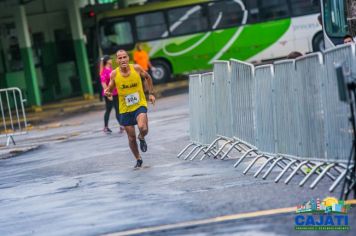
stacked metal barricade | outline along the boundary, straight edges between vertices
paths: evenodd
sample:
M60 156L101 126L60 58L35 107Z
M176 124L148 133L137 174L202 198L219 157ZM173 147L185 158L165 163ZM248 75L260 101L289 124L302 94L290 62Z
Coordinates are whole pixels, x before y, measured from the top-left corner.
M0 137L7 137L6 146L9 146L11 140L15 146L14 136L18 135L27 134L27 124L25 111L24 104L27 100L23 99L21 90L18 88L7 88L5 89L0 89L0 112L1 116L0 131Z
M303 186L307 181L314 178L309 187L314 189L323 177L329 177L333 183L328 190L333 191L344 178L349 178L347 168L353 168L347 164L352 144L352 138L353 134L349 120L350 113L348 104L339 101L335 64L343 64L345 68L356 73L356 53L354 44L340 46L322 53L313 53L294 60L285 60L276 62L272 65L254 66L250 64L236 60L224 61L215 61L213 73L191 75L189 84L190 118L190 137L192 142L179 153L178 157L183 159L226 158L238 158L233 167L239 166L244 160L249 162L243 171L244 175L259 165L254 175L256 177L262 173L265 180L275 168L279 168L280 172L275 178L276 183L284 177L287 185L298 173L304 175L298 185Z

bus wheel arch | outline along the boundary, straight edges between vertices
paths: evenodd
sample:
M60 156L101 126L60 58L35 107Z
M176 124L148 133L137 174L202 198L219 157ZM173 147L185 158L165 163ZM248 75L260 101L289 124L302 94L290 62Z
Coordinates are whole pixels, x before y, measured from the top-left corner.
M151 60L152 65L155 69L156 70L152 70L151 73L154 84L158 84L163 83L169 81L173 72L171 63L167 60L163 58L156 58Z
M325 49L324 39L323 32L321 31L317 32L313 37L312 42L312 46L313 52L316 52L321 51Z

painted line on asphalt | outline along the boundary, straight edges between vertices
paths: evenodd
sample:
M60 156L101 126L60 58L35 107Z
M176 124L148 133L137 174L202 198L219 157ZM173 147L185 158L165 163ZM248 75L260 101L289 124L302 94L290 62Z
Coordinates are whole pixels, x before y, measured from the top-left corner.
M140 234L147 233L151 233L160 231L177 229L182 228L196 226L204 225L221 222L229 221L234 220L251 218L265 216L280 214L287 213L291 213L296 211L296 206L292 207L284 208L265 210L246 213L242 213L236 214L217 217L202 220L198 220L179 223L170 224L143 228L130 230L107 234L104 236L123 236ZM356 204L356 198L351 200L347 200L345 204L352 204L352 205Z

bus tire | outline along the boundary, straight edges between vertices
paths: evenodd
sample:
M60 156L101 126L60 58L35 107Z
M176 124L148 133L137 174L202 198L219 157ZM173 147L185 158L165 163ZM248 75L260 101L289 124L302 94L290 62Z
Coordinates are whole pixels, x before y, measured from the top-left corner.
M313 52L323 51L325 48L323 33L322 32L318 32L320 33L317 33L314 37L312 41Z
M151 71L151 73L152 79L154 84L160 84L169 81L169 80L171 76L171 68L169 64L166 61L157 59L159 60L152 60L152 65L155 69Z

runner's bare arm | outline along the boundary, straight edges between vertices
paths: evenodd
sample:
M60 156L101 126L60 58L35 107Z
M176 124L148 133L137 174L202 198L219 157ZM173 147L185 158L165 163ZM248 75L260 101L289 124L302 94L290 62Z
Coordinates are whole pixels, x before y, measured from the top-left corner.
M108 87L104 90L105 94L105 96L110 97L112 96L112 91L114 90L115 86L115 79L114 81L116 74L116 70L113 70L110 75L110 81Z
M141 66L137 64L135 64L134 67L137 72L144 78L147 83L149 94L149 101L153 104L155 103L155 99L153 87L153 84L151 76L144 70L143 70Z

